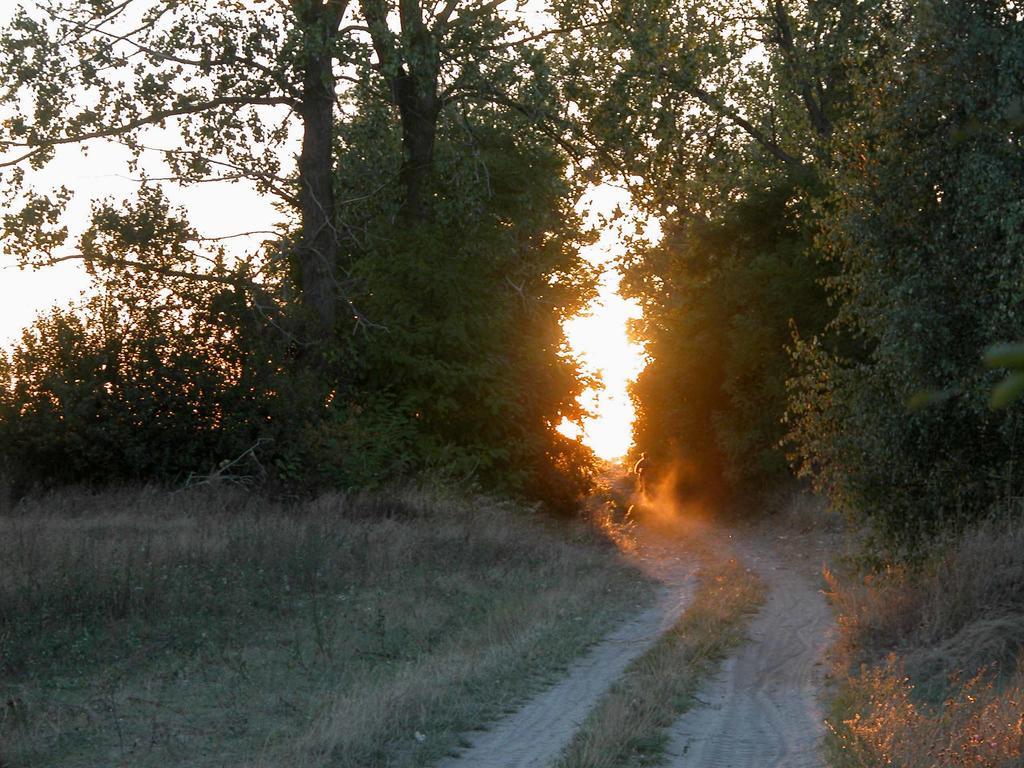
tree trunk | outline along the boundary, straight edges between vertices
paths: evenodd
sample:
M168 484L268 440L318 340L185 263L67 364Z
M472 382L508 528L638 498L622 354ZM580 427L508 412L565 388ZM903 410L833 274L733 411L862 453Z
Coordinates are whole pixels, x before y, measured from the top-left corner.
M414 222L422 221L426 215L426 200L427 186L431 175L439 109L436 87L427 89L425 93L417 93L416 84L412 75L402 71L396 79L393 86L395 101L399 109L402 130L404 155L400 178L405 193L402 210L404 216Z
M434 149L441 101L437 92L440 63L436 35L424 24L422 0L400 0L398 6L402 35L397 37L388 26L388 17L393 5L385 0L362 0L362 9L382 71L389 85L393 104L398 108L402 130L403 155L400 176L403 193L401 215L406 224L414 225L426 218L428 185L432 171ZM454 3L449 3L449 8L443 16L446 21L454 8Z
M299 199L301 215L302 235L298 255L300 275L300 287L305 304L311 311L318 340L322 340L334 330L338 312L339 291L336 276L336 263L340 243L334 220L335 213L333 136L334 130L335 77L333 71L333 57L330 49L333 32L320 14L306 28L308 58L305 66L302 104L300 112L303 126L302 150L299 159Z

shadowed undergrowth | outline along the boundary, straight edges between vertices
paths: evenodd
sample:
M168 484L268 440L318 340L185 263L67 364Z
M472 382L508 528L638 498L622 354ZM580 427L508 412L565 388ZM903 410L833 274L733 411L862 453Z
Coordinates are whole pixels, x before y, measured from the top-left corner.
M444 498L417 492L357 500L332 495L301 505L282 505L254 496L209 491L172 495L149 489L95 495L65 492L24 502L0 520L0 694L8 704L0 718L0 762L18 766L173 765L422 765L452 749L457 733L499 715L603 634L617 616L647 598L648 587L594 528L557 529L542 519L493 500Z

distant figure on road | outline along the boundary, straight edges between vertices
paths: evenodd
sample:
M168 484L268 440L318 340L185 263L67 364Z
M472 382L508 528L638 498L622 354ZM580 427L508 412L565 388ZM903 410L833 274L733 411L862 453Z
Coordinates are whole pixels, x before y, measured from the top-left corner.
M646 495L646 480L645 473L648 465L648 461L645 452L642 452L639 458L634 465L633 472L636 476L637 480L637 486L641 494L642 495Z

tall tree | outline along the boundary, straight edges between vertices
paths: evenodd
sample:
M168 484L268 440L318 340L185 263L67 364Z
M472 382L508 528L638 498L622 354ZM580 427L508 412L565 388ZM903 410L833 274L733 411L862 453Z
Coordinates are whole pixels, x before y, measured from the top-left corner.
M520 1L463 2L448 0L444 3L419 0L361 0L361 7L376 58L374 66L386 85L386 99L399 113L403 154L399 177L403 189L402 216L410 223L421 222L428 214L427 202L439 122L444 111L463 112L472 103L490 103L531 122L535 130L554 136L568 129L555 82L549 76L549 65L540 45L559 30L542 30L529 23Z
M557 4L563 25L592 24L592 35L568 38L562 47L567 89L600 153L600 164L630 180L635 203L662 220L663 240L654 246L639 240L623 255L624 287L644 308L638 329L652 361L635 385L637 450L644 450L662 469L676 464L691 469L698 482L716 491L759 491L788 477L785 455L779 445L790 364L786 350L793 322L812 336L822 330L831 314L818 280L826 271L813 247L817 210L832 161L831 137L849 101L849 45L861 55L875 28L857 25L857 16L868 4L844 0L810 3L764 1L596 0Z
M793 455L800 470L846 512L868 521L893 552L912 553L930 534L972 522L1006 496L1018 496L1021 413L1018 406L992 413L986 405L996 374L981 367L982 351L995 341L1024 335L1020 289L1024 276L1020 189L1024 189L1021 84L1024 73L1024 34L1019 11L996 1L886 3L896 22L882 27L879 66L861 68L853 85L860 95L848 119L836 125L836 162L820 240L839 270L830 286L840 328L861 340L864 354L853 358L804 338L797 352L801 370L792 387Z
M18 214L8 214L5 246L28 263L47 263L68 236L57 224L69 193L25 195L23 165L39 168L51 161L59 148L107 139L126 146L137 169L158 129L173 129L171 144L157 149L173 180L183 185L249 179L260 192L276 195L297 220L294 279L314 322L312 339L330 336L346 293L338 263L340 221L345 203L335 197L334 180L346 170L337 168L338 129L358 99L373 98L367 90L352 96L351 87L378 70L387 86L385 98L398 109L404 145L399 174L404 193L403 213L411 222L424 217L437 128L442 110L483 99L518 113L533 115L538 130L550 130L558 103L537 41L544 39L513 14L518 2L447 2L316 0L186 3L157 0L40 1L19 13L0 41L0 63L3 69L1 105L10 117L0 125L8 201L25 200ZM295 135L301 136L296 168L287 166Z
M827 163L835 120L851 99L851 73L878 55L882 0L822 0L806 3L769 0L591 0L555 3L562 27L589 27L588 34L563 38L566 90L609 168L635 179L635 201L652 205L656 214L705 212L752 184L763 186L768 179L788 175L806 184L821 176L823 163Z
M586 452L555 432L563 416L578 417L580 380L574 362L566 358L560 321L579 309L593 291L593 272L577 254L583 225L572 207L580 185L566 176L557 94L540 38L495 3L446 6L424 4L423 15L402 22L398 6L378 5L377 13L393 25L375 32L382 52L360 70L366 78L353 95L351 119L341 131L342 165L354 172L339 180L339 194L352 202L345 220L345 255L366 294L360 300L371 316L388 326L388 344L367 344L367 336L355 340L360 387L413 416L406 453L519 487L548 487L543 496L571 500L579 485L565 480L586 467ZM422 63L407 31L413 27L431 36L427 49L441 50L440 63L429 59L418 85L407 81ZM424 84L420 98L431 106L418 112L396 103L395 91ZM431 137L427 146L410 137L410 130ZM406 14L419 6L405 3Z

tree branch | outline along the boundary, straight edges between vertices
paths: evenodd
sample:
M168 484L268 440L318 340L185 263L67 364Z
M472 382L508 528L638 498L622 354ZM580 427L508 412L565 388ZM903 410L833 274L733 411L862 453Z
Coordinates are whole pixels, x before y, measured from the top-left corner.
M807 77L802 73L802 68L797 60L798 55L789 15L782 0L775 0L772 6L772 18L776 28L775 42L779 47L785 61L796 80L798 93L804 105L813 128L821 136L827 138L832 134L832 125L824 111L821 84L817 84L818 97L815 96L815 88Z
M698 85L671 72L666 67L661 67L658 74L663 79L707 106L717 115L731 122L746 133L775 158L788 165L799 167L804 164L799 157L788 152L780 145L732 107L728 106L713 94Z
M297 106L295 100L284 97L224 96L200 103L153 112L124 124L71 136L45 139L33 142L0 141L0 148L32 148L32 152L15 160L0 163L0 167L7 167L17 163L44 149L62 145L80 143L99 138L108 138L121 135L145 126L158 124L170 118L199 113L226 106L288 106L293 108Z
M244 278L200 272L191 272L127 259L114 262L101 262L100 266L109 268L118 267L125 267L147 273L158 274L163 276L216 284L227 285L238 288L253 287L257 284ZM87 261L91 260L84 254L79 253L56 257L51 257L45 261L34 265L39 268L52 266L69 261Z

